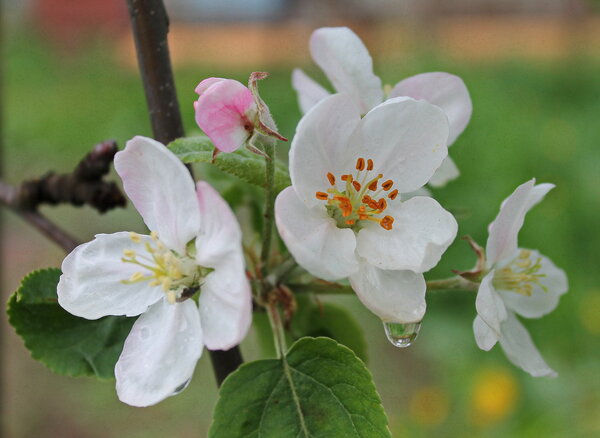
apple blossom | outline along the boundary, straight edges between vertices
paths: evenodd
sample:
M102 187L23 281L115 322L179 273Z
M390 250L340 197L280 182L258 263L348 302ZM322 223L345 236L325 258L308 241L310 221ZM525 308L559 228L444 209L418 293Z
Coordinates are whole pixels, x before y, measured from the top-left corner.
M568 290L566 274L538 251L518 248L517 238L524 221L525 214L545 196L554 186L550 184L535 185L535 178L521 185L502 203L499 214L489 227L489 235L486 247L486 264L485 275L480 285L476 300L477 316L474 322L474 332L478 346L484 350L490 350L498 341L510 361L533 376L556 376L555 372L547 365L532 341L526 329L519 321L515 314L528 318L538 318L552 311L558 305L559 297Z
M312 57L329 79L336 91L350 95L363 115L385 99L381 80L373 72L373 64L371 56L361 40L353 31L345 27L321 28L314 31L310 40L310 49ZM463 81L457 76L441 72L431 72L410 77L399 82L388 93L387 98L391 98L404 96L427 101L442 108L448 117L450 130L447 145L451 146L468 124L472 111L472 103L467 89ZM301 69L295 69L292 75L292 85L297 92L301 110L305 113L318 102L329 95L328 91L309 77ZM431 178L429 184L435 187L442 186L459 175L459 171L451 158L447 157Z
M422 274L437 264L442 254L454 239L457 231L456 219L431 198L418 196L403 202L400 195L417 190L426 183L447 154L448 122L442 110L426 102L405 98L393 98L374 108L361 119L361 110L349 95L337 94L323 99L306 114L299 123L290 151L290 174L292 185L278 195L275 207L276 223L281 236L297 262L315 276L327 280L337 280L347 277L361 301L385 323L409 323L421 321L425 311L425 282Z
M223 152L232 152L245 144L253 133L258 110L253 95L249 89L236 80L211 77L200 82L194 91L200 96L194 103L195 119L198 125L212 141L217 149Z
M95 239L76 248L64 260L58 290L59 304L72 314L89 319L96 319L108 315L139 316L126 340L115 369L117 393L121 401L134 406L152 405L181 390L190 380L204 345L210 349L228 349L238 344L247 333L251 319L251 293L245 274L239 225L227 204L209 184L200 181L196 186L184 165L161 144L149 138L135 137L127 143L125 150L117 153L114 160L116 170L123 181L125 191L151 231L149 236L125 232L96 235ZM200 294L198 299L190 299L198 290Z

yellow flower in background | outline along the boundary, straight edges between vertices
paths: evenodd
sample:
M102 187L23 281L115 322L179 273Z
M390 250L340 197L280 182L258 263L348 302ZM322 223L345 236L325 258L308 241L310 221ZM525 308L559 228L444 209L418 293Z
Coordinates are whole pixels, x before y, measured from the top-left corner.
M435 426L441 423L447 418L449 411L449 400L447 395L441 388L434 386L425 386L418 389L412 396L409 407L411 416L414 420L422 425L431 426Z
M481 371L475 375L471 401L471 409L472 421L477 425L485 425L499 421L510 415L515 409L519 396L519 390L518 383L512 374L505 368L489 368Z

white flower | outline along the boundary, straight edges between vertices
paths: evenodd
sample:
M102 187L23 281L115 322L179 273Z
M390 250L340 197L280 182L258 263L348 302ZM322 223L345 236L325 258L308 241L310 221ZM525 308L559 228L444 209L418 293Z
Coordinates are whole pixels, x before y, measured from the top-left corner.
M120 400L135 407L152 405L181 390L190 380L204 345L211 349L228 349L238 344L245 336L251 321L251 295L245 272L239 225L227 204L211 186L202 181L195 186L184 165L160 143L144 137L135 137L127 143L126 149L115 156L115 167L123 182L125 191L152 232L150 236L124 232L96 235L95 239L79 246L64 259L58 290L59 304L72 314L89 319L95 319L109 315L139 316L125 342L123 350L115 367L116 387ZM199 300L187 299L199 289Z
M531 339L527 331L519 321L515 314L528 318L538 318L550 312L558 305L559 297L568 290L566 274L538 251L518 248L517 238L524 221L525 214L545 196L554 186L550 184L535 185L535 178L521 185L502 203L499 214L489 227L489 235L486 247L487 265L488 270L480 285L476 300L477 316L474 322L474 332L478 346L484 350L489 350L499 341L509 360L533 376L556 376L555 372L546 364Z
M310 40L310 51L314 60L324 72L337 92L349 94L363 115L385 99L381 79L373 73L373 63L368 51L358 36L348 28L343 27L321 28L314 31ZM472 103L464 82L457 76L441 72L434 72L421 74L404 79L392 88L387 97L391 98L404 96L427 101L443 109L449 119L450 129L447 145L451 146L468 124L472 111ZM329 95L328 91L309 77L301 69L295 69L292 76L292 84L298 95L301 110L304 114L318 102ZM459 171L451 158L447 157L428 182L432 187L440 187L459 176Z
M298 263L318 278L336 280L349 277L352 286L363 303L385 322L404 323L421 321L425 310L425 282L422 274L437 264L442 254L454 239L457 231L456 220L432 198L418 196L402 203L400 194L414 191L426 183L447 154L448 123L442 110L426 102L403 98L391 99L373 109L362 118L360 110L349 96L340 94L324 98L300 120L290 151L290 173L292 185L281 192L276 200L275 213L279 233Z

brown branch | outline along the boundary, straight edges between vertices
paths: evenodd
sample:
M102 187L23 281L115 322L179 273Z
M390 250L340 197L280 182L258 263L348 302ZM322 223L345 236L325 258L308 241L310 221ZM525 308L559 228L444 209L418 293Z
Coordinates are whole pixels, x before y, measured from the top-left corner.
M79 243L75 238L48 219L36 210L28 210L20 208L17 203L17 190L13 187L1 181L0 182L0 203L10 209L31 225L37 229L50 240L54 242L69 254Z
M51 171L42 177L23 182L17 189L11 202L21 210L26 211L35 211L39 205L46 204L55 205L61 203L66 203L76 206L88 205L96 209L101 213L117 207L125 207L126 199L117 185L113 182L104 181L103 177L108 173L115 154L118 150L116 143L112 141L107 141L96 145L92 151L82 159L73 172L68 174L57 174Z
M154 138L165 145L177 138L182 137L184 132L173 76L168 47L167 35L169 28L169 20L162 0L127 0L140 73L142 77ZM217 382L219 386L226 377L244 362L238 345L227 351L215 350L210 351L211 361ZM188 164L188 169L192 175L192 168Z

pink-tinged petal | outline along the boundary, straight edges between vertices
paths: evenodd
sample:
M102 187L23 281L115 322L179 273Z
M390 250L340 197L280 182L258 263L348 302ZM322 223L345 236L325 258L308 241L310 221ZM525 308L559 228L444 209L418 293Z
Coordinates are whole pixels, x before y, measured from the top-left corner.
M206 279L201 288L201 294L199 300L200 319L204 334L204 343L208 349L228 350L241 342L248 332L252 317L252 301L251 292L244 268L243 256L241 252L222 261Z
M256 105L253 96L249 89L239 82L231 79L225 79L212 84L202 92L195 106L195 119L198 125L213 142L216 148L223 152L231 152L243 145L252 133L254 127L256 112Z
M509 312L507 319L502 325L502 335L499 340L502 348L510 361L534 377L557 377L558 374L548 366L534 344L527 330L512 312Z
M476 299L476 307L479 317L493 330L497 337L501 337L501 324L507 319L507 312L504 303L492 284L494 276L494 271L492 271L483 278L478 291Z
M313 32L310 41L310 49L313 59L325 73L337 91L351 96L355 103L360 109L361 114L365 114L372 108L380 103L383 99L382 82L373 72L373 63L370 54L358 36L345 26L336 28L320 28Z
M448 120L440 108L423 101L418 101L408 98L393 98L372 109L362 120L350 139L350 146L347 153L350 160L355 162L358 157L353 155L358 153L365 159L372 159L374 164L373 174L382 173L384 179L394 180L394 186L401 193L412 192L426 184L447 155Z
M357 271L358 265L355 254L356 240L353 230L337 228L334 220L329 217L324 206L309 208L303 204L292 187L288 187L278 195L275 205L275 215L277 227L280 235L289 250L299 264L313 275L326 280L339 280Z
M146 310L164 296L160 287L150 286L148 281L132 284L125 284L122 280L127 280L136 272L144 270L138 266L120 261L124 250L134 250L141 255L145 255L144 242L151 242L149 236L140 236L141 243L134 243L126 231L113 234L97 234L94 240L78 246L62 262L62 273L57 289L59 304L71 314L89 319L96 319L109 315L137 316Z
M451 74L440 72L431 72L410 77L396 84L389 96L390 98L406 96L419 100L425 100L443 109L448 118L450 127L448 141L448 146L452 145L456 139L465 129L470 119L472 112L472 104L469 93L463 81L457 76Z
M460 174L460 173L454 161L448 155L442 162L441 166L436 170L433 176L429 180L428 184L433 187L441 187L445 186L448 182L457 178Z
M498 339L498 334L494 332L480 316L476 316L473 323L473 328L476 341L479 348L483 350L488 351L497 343Z
M316 198L316 191L325 191L331 186L326 175L330 172L337 177L338 189L343 190L344 184L340 179L340 175L354 170L354 163L349 163L351 159L356 160L355 155L349 148L349 138L360 121L360 114L358 109L347 95L338 94L323 99L300 120L291 146L289 158L290 175L293 187L301 200L310 207L324 204ZM356 145L358 151L363 145Z
M555 186L551 184L543 184L535 185L535 178L517 187L513 193L502 202L499 213L495 219L488 227L489 235L487 242L486 249L487 263L490 268L495 263L513 255L517 249L517 242L518 234L523 224L526 213L534 206L541 201L546 194Z
M299 69L294 69L292 76L292 85L297 94L300 108L303 114L307 113L308 111L320 101L330 95L329 92Z
M240 226L235 216L229 206L216 190L206 182L201 181L197 183L197 196L201 219L201 227L196 242L196 260L200 266L215 268L228 257L241 256L242 252Z
M425 296L426 290L426 285L422 274L418 274L411 271L395 271L378 269L362 259L358 272L350 276L350 284L363 304L384 322L397 323L408 323L422 321L426 308Z
M227 80L228 79L212 77L203 80L199 83L195 89L195 92L200 96L209 88L213 85L214 85L223 81Z
M458 226L456 221L452 215L441 207L437 201L428 197L414 197L407 201L401 202L388 200L388 207L382 214L391 215L394 219L392 230L386 230L377 223L368 221L359 232L357 238L357 253L371 264L381 269L404 270L411 270L417 272L423 272L427 271L436 265L445 251L455 238Z
M116 388L119 399L123 402L133 406L142 407L153 405L181 391L189 382L192 377L194 369L203 349L203 339L198 310L193 300L188 300L182 303L170 304L163 298L138 318L125 342L123 350L115 367Z
M537 251L533 251L530 260L534 261L540 260L541 268L536 274L540 275L540 285L532 283L533 288L531 296L526 296L512 291L498 290L498 293L502 298L506 307L512 310L523 317L532 318L538 318L549 313L557 307L561 295L567 292L568 288L568 282L564 271L555 266L550 259L542 255Z
M115 169L123 181L124 190L144 220L149 229L158 233L161 241L170 248L180 253L184 252L186 244L197 235L200 223L193 181L188 171L179 159L162 144L149 138L137 136L127 142L125 150L117 153L114 159Z

